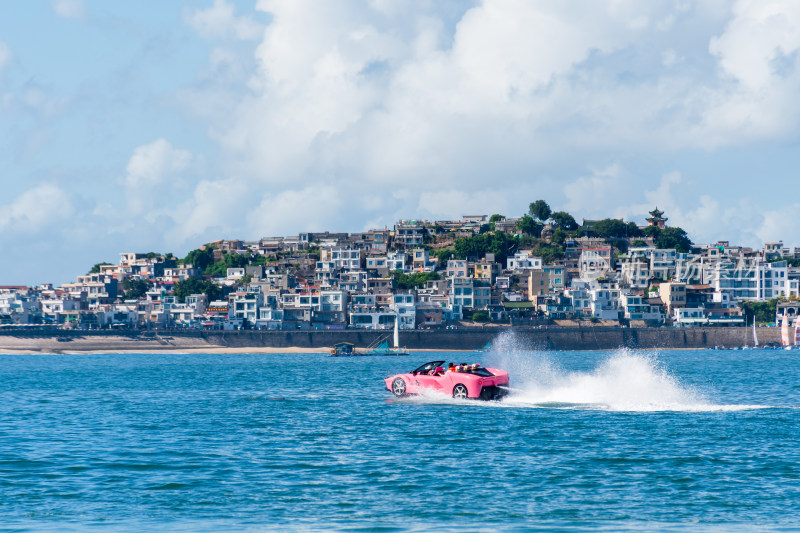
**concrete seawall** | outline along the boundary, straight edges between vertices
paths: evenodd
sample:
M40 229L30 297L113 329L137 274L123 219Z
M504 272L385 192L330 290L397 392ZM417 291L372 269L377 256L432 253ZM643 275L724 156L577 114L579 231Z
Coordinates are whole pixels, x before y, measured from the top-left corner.
M326 331L311 330L281 331L90 331L51 330L47 331L5 331L0 331L0 351L66 352L140 350L204 350L211 351L215 348L256 349L320 349L341 342L349 342L361 348L366 347L387 336L387 331L358 330ZM598 327L574 328L516 328L489 327L452 330L423 330L401 331L399 344L411 350L474 350L482 348L502 333L513 331L516 344L533 349L570 350L613 349L622 347L649 349L672 349L753 346L752 328L620 328ZM757 328L760 344L779 343L781 331L777 328Z

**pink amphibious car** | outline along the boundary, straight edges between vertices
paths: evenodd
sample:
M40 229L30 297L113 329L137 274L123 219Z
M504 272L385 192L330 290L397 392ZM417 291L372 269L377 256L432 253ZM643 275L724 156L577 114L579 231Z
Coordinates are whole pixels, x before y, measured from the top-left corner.
M483 367L477 364L467 365L445 365L445 361L431 361L408 373L395 375L384 379L388 390L398 397L402 397L411 394L418 394L427 389L439 391L457 398L467 398L487 400L498 400L509 393L509 377L507 372L502 370Z

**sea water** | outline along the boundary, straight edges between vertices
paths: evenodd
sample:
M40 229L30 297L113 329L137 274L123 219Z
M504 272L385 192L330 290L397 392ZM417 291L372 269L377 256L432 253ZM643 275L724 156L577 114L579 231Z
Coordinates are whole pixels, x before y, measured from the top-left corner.
M0 529L24 531L142 531L552 531L594 530L739 531L790 530L800 527L800 352L775 350L545 352L529 350L505 336L487 353L416 352L407 357L331 358L321 354L194 354L0 355ZM503 368L510 372L512 392L503 402L459 401L437 393L398 399L385 390L383 378L437 359Z

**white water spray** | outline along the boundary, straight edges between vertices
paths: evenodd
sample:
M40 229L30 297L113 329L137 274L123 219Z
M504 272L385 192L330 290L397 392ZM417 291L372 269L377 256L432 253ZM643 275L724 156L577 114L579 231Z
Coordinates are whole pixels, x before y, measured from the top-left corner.
M692 387L681 383L660 363L655 354L623 349L614 352L590 371L571 371L563 369L552 359L552 353L525 349L513 333L503 333L496 339L487 358L487 366L507 369L511 378L512 394L501 403L508 406L525 407L590 409L643 412L651 411L727 411L758 408L762 406L732 405L718 405L710 402L704 394Z

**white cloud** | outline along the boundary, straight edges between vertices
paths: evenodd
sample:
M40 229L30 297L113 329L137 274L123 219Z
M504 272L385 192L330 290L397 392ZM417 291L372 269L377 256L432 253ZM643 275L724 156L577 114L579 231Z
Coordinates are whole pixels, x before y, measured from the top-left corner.
M737 0L733 10L734 16L721 36L711 39L709 50L719 58L721 68L750 89L759 89L767 86L777 77L781 75L776 69L775 61L781 57L796 63L796 59L790 58L800 47L800 3L794 0Z
M192 157L191 152L186 150L176 149L167 141L162 138L150 144L136 148L126 167L125 185L132 188L157 184L161 182L172 174L184 170L190 162Z
M679 57L674 50L670 49L663 52L661 56L663 65L668 68L674 66L680 62L684 58Z
M257 208L249 213L247 220L254 237L295 234L300 231L313 231L336 230L330 226L330 221L335 219L339 210L347 207L347 201L340 194L338 189L330 185L319 184L298 189L292 189L273 194L265 194ZM357 196L348 200L356 204L359 200Z
M271 24L257 32L250 18L237 16L232 3L216 0L209 9L189 13L186 22L207 37L262 38L255 51L256 66L245 97L231 98L219 86L191 92L191 106L208 122L211 135L222 144L226 188L248 196L248 207L239 209L241 232L257 227L269 231L361 226L364 220L390 224L395 217L458 216L470 211L514 213L539 196L581 217L642 216L657 203L683 222L713 235L714 216L735 225L728 210L737 203L703 193L690 198L682 191L698 184L679 184L680 175L666 175L661 167L637 175L623 163L610 164L606 153L673 154L688 150L711 150L792 135L798 126L797 82L790 56L793 49L791 4L770 1L768 6L723 0L705 3L613 0L584 3L558 1L484 0L447 20L437 8L424 3L413 10L397 9L392 3L343 0L334 4L295 0L258 0L257 9L270 14ZM771 84L756 91L735 77L746 74L736 40L755 40L756 57L770 67ZM241 79L244 65L233 48L215 48L210 52L211 78ZM216 187L205 181L187 213L217 225L201 191ZM322 176L336 184L324 202L314 202L312 192ZM789 21L777 36L763 32L759 20L774 22L770 16ZM582 177L558 167L575 159L577 167L599 168ZM694 210L679 208L688 200Z
M235 17L235 6L225 0L214 0L213 5L207 9L194 11L186 16L187 23L204 37L227 37L231 36L241 40L251 40L258 39L263 33L263 26L248 17Z
M85 14L85 8L83 0L52 0L51 4L53 9L57 15L63 18L82 19Z
M0 41L0 71L11 62L12 56L11 50L9 46L4 42Z
M563 186L563 192L567 200L565 210L579 217L593 218L611 216L608 205L618 205L625 201L624 197L626 192L630 192L627 181L627 175L619 165L615 164L602 169L594 170L591 175L581 177Z
M153 204L154 197L158 191L157 187L163 184L168 184L179 177L181 172L187 168L193 159L191 152L181 149L176 149L166 140L162 138L148 144L136 148L127 165L125 175L122 179L122 183L126 190L126 196L130 210L135 213L141 212L149 205Z
M227 233L235 230L240 231L239 223L244 214L243 205L247 205L248 189L242 181L231 179L214 181L204 180L197 184L191 198L171 211L174 226L165 240L172 246L181 246L201 236L207 235L210 230L217 232L215 238L226 237L237 238L241 235L231 235ZM192 245L198 244L193 241Z
M755 230L756 234L762 242L773 242L781 240L787 243L800 243L800 228L795 221L800 220L800 203L793 203L776 209L772 209L766 210L763 214L763 221Z
M0 206L0 231L10 231L34 234L63 221L71 216L74 212L74 208L69 196L62 188L55 184L49 183L43 183L24 192L9 204Z
M435 219L441 219L447 217L459 218L463 215L490 215L496 213L506 213L510 207L508 190L492 189L470 192L459 190L449 190L422 192L419 196L419 212L428 213Z

